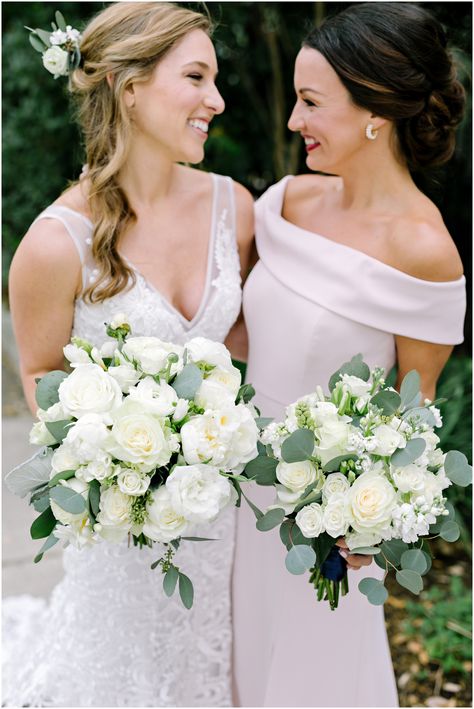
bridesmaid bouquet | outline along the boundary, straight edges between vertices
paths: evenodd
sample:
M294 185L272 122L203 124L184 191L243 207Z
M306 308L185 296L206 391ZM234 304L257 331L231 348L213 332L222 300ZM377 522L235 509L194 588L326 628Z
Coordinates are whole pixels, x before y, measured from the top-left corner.
M463 454L457 451L444 452L437 446L439 439L434 430L443 424L435 402L421 403L419 374L414 370L407 374L398 392L384 384L382 369L369 370L360 354L337 370L329 382L330 396L324 396L321 387L287 407L285 421L267 424L260 436L259 456L247 464L245 474L262 485L273 485L276 490L276 502L264 514L253 505L258 530L266 531L280 525L280 537L287 549L286 566L290 573L301 574L308 570L319 600L326 599L334 610L340 596L348 592L347 567L334 542L343 536L352 554L372 554L376 563L387 572L394 571L399 584L418 595L423 587L423 577L432 565L427 539L439 535L449 543L459 538L459 528L454 518L454 509L444 495L444 490L453 483L465 487L472 481L472 470ZM358 587L373 605L382 605L389 596L383 582L375 578L363 578Z
M224 345L199 337L190 340L184 347L151 337L129 337L130 328L125 316L119 315L106 327L110 340L99 349L76 337L63 349L73 372L53 371L38 380L36 394L39 421L33 425L29 442L44 446L38 454L9 473L5 481L11 491L22 496L30 495L29 501L40 514L31 527L32 539L46 539L34 562L40 561L44 553L60 540L79 548L88 547L102 541L120 542L127 538L140 547L164 543L164 553L151 567L161 566L165 593L171 597L178 583L181 599L188 609L193 603L193 584L172 561L181 540L203 540L192 535L196 525L213 522L230 503L240 504L242 473L246 463L257 455L258 430L255 409L249 402L254 392L249 385L241 386L241 372L232 365L230 354Z

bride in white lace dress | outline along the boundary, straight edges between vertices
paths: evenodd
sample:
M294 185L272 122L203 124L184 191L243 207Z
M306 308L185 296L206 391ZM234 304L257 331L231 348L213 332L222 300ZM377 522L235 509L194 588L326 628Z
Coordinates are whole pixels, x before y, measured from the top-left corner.
M62 348L73 334L97 343L104 341L104 325L117 311L128 314L135 336L154 335L180 344L198 335L223 342L240 314L242 273L246 271L252 233L252 199L248 192L229 178L211 175L177 164L201 162L209 123L225 106L214 82L217 68L207 17L167 3L121 3L110 6L88 25L81 42L82 63L70 79L77 98L87 153L88 175L39 215L20 244L12 265L10 283L11 307L26 398L35 413L35 377L63 366ZM203 533L220 541L182 544L176 559L195 583L195 606L188 612L177 599L163 596L161 575L149 568L158 551L103 544L82 552L69 546L64 553L65 574L48 603L26 596L5 599L3 704L13 706L231 706L231 648L230 581L234 539L234 508Z

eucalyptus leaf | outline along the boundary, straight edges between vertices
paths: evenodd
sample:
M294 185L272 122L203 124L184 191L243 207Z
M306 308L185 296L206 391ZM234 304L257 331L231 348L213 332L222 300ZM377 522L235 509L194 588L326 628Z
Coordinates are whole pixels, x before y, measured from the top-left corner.
M426 575L430 570L432 566L432 559L430 555L426 552L427 551L421 550L425 558L426 562L426 570L420 575Z
M46 422L45 425L47 429L51 434L55 438L56 442L61 443L66 436L73 422L70 420L61 420L63 421L50 422Z
M261 430L263 429L271 423L274 419L271 417L264 417L260 416L255 419L257 427Z
M262 517L257 520L256 525L257 529L263 532L268 531L281 524L285 517L285 510L280 508L276 508L267 511Z
M75 476L75 470L67 470L56 474L48 483L48 487L51 488L55 486L62 480L67 480Z
M374 556L381 553L381 552L380 548L376 547L366 546L365 547L361 547L355 548L350 550L350 554L375 555Z
M281 454L284 461L288 463L298 462L308 460L313 454L315 442L314 433L308 429L297 429L284 441L281 447Z
M243 384L239 389L237 396L237 401L242 401L247 404L255 395L255 391L254 387L250 384Z
M359 590L364 594L372 605L383 605L388 597L388 592L383 583L384 582L374 578L363 578L358 585Z
M60 11L56 11L55 13L55 17L56 23L58 27L61 31L66 31L66 26L67 26L64 18L61 12Z
M68 375L63 370L53 370L45 375L38 381L35 395L38 406L42 409L46 410L51 406L59 401L58 389L60 384Z
M459 526L456 522L452 521L446 521L441 527L440 531L440 535L445 541L450 542L454 542L459 538L460 534L460 530Z
M406 442L406 447L397 449L393 454L390 461L393 466L398 467L404 467L414 462L424 452L426 445L424 438L414 438Z
M183 541L201 542L208 541L219 541L219 539L217 538L209 538L193 536L188 536L184 537L184 536L180 538Z
M49 537L55 526L57 521L52 512L51 508L49 507L41 513L33 522L30 529L30 534L32 539L39 539Z
M17 466L7 473L5 477L5 484L9 491L22 497L49 481L51 470L51 459L54 451L50 448L44 447L30 458L26 461Z
M292 528L295 524L295 521L292 519L285 519L281 525L279 530L280 538L285 547L289 550L293 544L291 540L290 533Z
M39 28L35 28L34 32L36 33L46 46L47 48L51 47L50 37L51 33L48 31L43 30Z
M83 496L72 489L62 485L59 485L51 489L50 494L50 498L56 502L62 509L72 514L81 514L86 508L86 502Z
M354 454L347 454L338 456L328 461L322 468L324 472L330 473L339 471L341 463L345 461L353 460L354 461L358 460L358 456Z
M188 609L192 608L194 596L194 590L193 585L190 579L186 575L179 571L179 590L180 596L184 606Z
M257 519L257 520L261 518L265 514L244 494L242 490L241 493L244 498L254 513Z
M401 405L405 410L406 408L419 405L421 398L420 387L421 389L421 381L419 373L415 370L411 370L404 378L401 384L400 391Z
M199 367L193 363L188 363L183 369L171 385L174 389L179 397L185 399L189 400L193 399L203 380L203 374Z
M96 518L99 512L100 504L100 484L98 480L93 480L89 483L88 500L89 508L91 513L94 518Z
M30 503L37 512L40 513L46 510L50 506L49 493L49 489L50 488L46 487L38 492L31 496Z
M436 427L436 421L432 412L426 407L416 407L406 410L402 415L402 420L409 422L414 425L426 424L432 428Z
M397 392L389 390L381 390L371 398L370 403L375 405L382 410L384 415L391 415L398 411L401 404L401 400L400 396Z
M413 570L404 569L396 572L396 579L399 584L413 593L418 595L423 588L423 581L421 575Z
M408 549L408 544L401 540L395 539L383 542L380 547L381 551L391 564L395 566L399 566L402 554ZM379 558L381 557L377 557L376 560Z
M54 536L54 530L47 538L40 550L34 559L34 563L38 563L43 557L44 553L54 546L59 540L59 538Z
M366 577L361 580L358 585L359 590L362 594L366 595L381 582L377 579L372 577Z
M29 38L30 43L35 50L40 53L44 53L47 48L40 38L36 35L35 34L31 34L30 33Z
M402 554L400 561L401 566L403 570L411 570L416 572L421 575L425 573L428 569L428 563L425 554L419 549L409 549Z
M444 463L444 467L446 474L451 481L459 486L464 487L472 483L472 467L468 463L466 456L461 451L452 450L447 453Z
M168 597L172 596L175 590L178 581L179 573L175 566L171 566L164 576L163 581L163 588L165 593Z
M310 546L304 545L298 545L292 547L287 554L285 561L286 568L291 573L297 575L303 574L307 570L314 566L316 559L316 554Z
M276 481L276 470L278 463L278 461L265 455L259 455L248 463L245 468L245 474L250 478L254 479L256 483L263 486L268 485L273 485Z
M358 377L364 381L368 381L370 374L370 370L366 363L363 360L362 354L359 353L353 357L350 361L345 363L330 377L328 387L331 392L333 391L342 374L347 374Z

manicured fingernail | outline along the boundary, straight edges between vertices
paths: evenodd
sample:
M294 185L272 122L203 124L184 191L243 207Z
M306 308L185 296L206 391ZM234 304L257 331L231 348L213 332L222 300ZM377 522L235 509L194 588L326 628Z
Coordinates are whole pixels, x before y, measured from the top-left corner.
M339 551L340 555L344 557L345 558L347 558L348 554L347 552L341 549Z

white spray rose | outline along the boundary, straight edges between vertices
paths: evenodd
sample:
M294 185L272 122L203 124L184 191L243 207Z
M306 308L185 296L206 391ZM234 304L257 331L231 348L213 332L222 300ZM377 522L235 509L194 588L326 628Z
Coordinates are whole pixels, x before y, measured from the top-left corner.
M215 520L220 512L233 498L231 485L227 479L220 474L218 468L210 465L198 464L186 466L176 466L166 481L166 486L171 496L171 501L174 509L186 519L192 522L206 522Z
M356 532L377 532L381 533L389 527L392 516L392 512L396 505L397 497L395 490L383 473L381 465L361 474L355 481L348 492L349 506L352 526Z
M233 369L230 353L224 344L220 343L201 337L194 337L186 343L186 349L188 353L188 360L192 362L204 362L207 364L219 367L225 370L229 370Z
M60 76L64 76L68 74L68 53L58 46L51 46L42 55L43 66L52 74L53 74L55 79Z
M177 374L183 367L183 363L182 358L184 347L163 341L155 337L134 337L127 339L123 347L122 352L130 360L135 360L145 374L155 375L167 366L167 358L172 353L178 354L178 361L172 365L170 370L171 374Z
M97 516L97 522L96 529L102 537L108 541L115 542L122 541L126 536L131 528L130 513L131 497L123 493L117 485L114 485L101 491L99 512Z
M348 504L346 495L341 493L333 493L323 508L323 523L325 531L331 536L335 538L339 538L345 534L349 526L349 521Z
M117 484L121 491L126 494L132 496L141 496L146 492L150 484L151 479L149 475L129 468L121 468L118 465L115 470L116 474L118 471L117 480Z
M87 414L94 413L106 414L111 412L121 404L123 398L121 390L117 382L111 377L97 364L78 365L70 375L60 383L58 391L59 399L66 414L79 418Z
M338 472L327 475L322 490L323 501L326 502L335 494L343 494L347 492L350 486L348 479L344 474Z
M295 520L302 534L307 538L314 538L319 536L323 530L323 511L321 505L317 503L311 503L300 510L297 514Z
M313 463L309 461L304 461L289 463L282 461L276 466L276 476L280 483L293 492L297 492L300 496L308 486L320 481L319 471Z
M165 543L169 542L185 534L188 530L188 523L184 517L176 511L171 502L171 496L166 486L162 486L157 490L152 493L146 507L147 514L147 518L143 526L143 533L152 540Z
M375 447L372 452L373 454L381 456L390 456L399 448L404 448L406 445L406 439L401 433L395 430L390 425L382 424L375 428L373 432Z
M415 464L410 464L403 467L397 467L391 466L391 473L394 481L398 489L401 493L413 493L423 491L425 484L426 471Z
M44 445L49 446L55 443L57 441L48 430L46 426L42 421L39 421L34 423L32 428L29 434L29 440L30 444L35 445Z
M74 514L62 509L58 503L54 499L50 499L51 510L55 518L62 524L80 526L84 525L88 517L88 513L86 505L83 512L76 514ZM88 494L88 485L82 481L73 477L68 480L61 480L60 483L62 486L72 490L77 493L82 495L85 500Z

